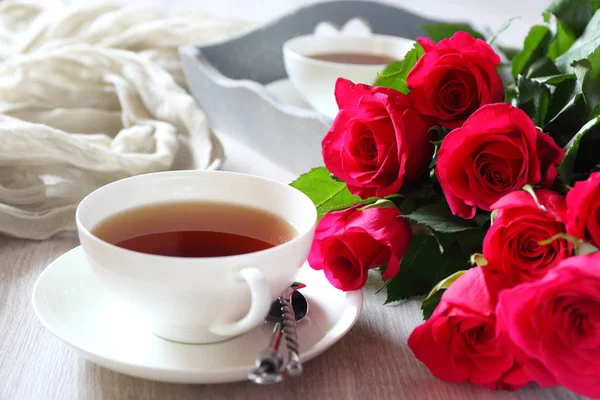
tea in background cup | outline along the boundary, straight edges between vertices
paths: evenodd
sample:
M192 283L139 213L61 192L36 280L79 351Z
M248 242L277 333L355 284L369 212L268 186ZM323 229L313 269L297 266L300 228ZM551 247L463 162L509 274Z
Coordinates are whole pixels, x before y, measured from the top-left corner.
M301 192L287 185L256 176L221 171L173 171L136 176L112 183L93 192L80 203L76 215L77 228L82 247L96 275L120 297L138 306L150 319L152 332L165 339L188 343L207 343L221 341L248 331L263 322L272 301L292 283L297 270L306 260L312 241L316 219L316 210L311 200Z
M335 82L340 76L356 83L374 84L379 72L382 72L386 65L396 60L401 60L414 45L414 41L399 37L380 35L374 35L365 37L305 35L290 39L283 45L284 63L289 79L300 93L315 109L332 118L336 116L338 109L334 95Z

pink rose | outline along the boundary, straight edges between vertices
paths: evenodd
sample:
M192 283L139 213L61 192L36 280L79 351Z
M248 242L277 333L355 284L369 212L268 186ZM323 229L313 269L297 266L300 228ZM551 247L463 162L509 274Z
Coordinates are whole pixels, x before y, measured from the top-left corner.
M580 181L575 184L572 190L567 193L567 231L569 234L590 242L600 249L600 172L595 172L585 181Z
M418 359L428 367L434 376L447 382L468 382L494 389L515 390L526 385L531 381L522 364L497 344L495 336L496 325L495 306L498 293L492 292L491 288L500 288L499 285L486 284L486 280L495 279L491 276L484 276L484 271L479 267L469 270L447 289L431 317L422 325L416 328L409 337L408 345Z
M358 290L366 283L369 269L376 268L388 264L382 279L390 279L396 275L400 269L399 263L409 247L412 237L412 233L409 223L404 219L396 208L373 208L361 210L358 205L346 210L333 212L325 214L317 226L313 243L308 259L310 266L316 270L324 270L326 277L333 286L344 291Z
M335 94L340 111L322 142L322 153L325 165L330 172L345 182L352 193L364 198L385 196L399 192L404 183L415 179L424 173L431 159L434 149L428 130L430 126L413 107L407 96L393 89L356 84L341 78L336 83Z
M571 243L562 239L558 239L547 245L540 245L539 242L550 238L559 233L565 233L566 208L565 201L563 197L549 190L540 189L535 191L538 201L546 210L541 209L530 194L524 191L517 191L504 196L490 208L499 211L485 237L483 244L483 253L486 259L490 263L489 267L511 286L526 282L534 281L542 277L564 259L572 255L573 247Z
M600 397L600 251L589 255L567 258L540 280L530 283L519 285L500 294L497 312L497 335L509 341L529 359L525 367L534 380L544 387L559 384L583 395L596 398Z
M500 59L491 46L481 39L476 39L466 32L456 32L453 37L442 40L437 44L426 38L418 39L425 52L407 76L407 85L411 90L409 96L413 99L415 106L420 113L434 119L436 124L450 129L459 128L472 113L485 104L502 102L504 98L504 89L502 80L497 70Z
M471 115L460 128L455 129L444 138L438 153L438 160L435 172L445 196L453 213L463 218L474 218L477 208L489 211L492 205L506 194L520 189L527 184L538 184L549 188L558 174L556 166L561 160L565 152L555 144L552 138L538 130L525 112L509 104L498 103L484 106Z

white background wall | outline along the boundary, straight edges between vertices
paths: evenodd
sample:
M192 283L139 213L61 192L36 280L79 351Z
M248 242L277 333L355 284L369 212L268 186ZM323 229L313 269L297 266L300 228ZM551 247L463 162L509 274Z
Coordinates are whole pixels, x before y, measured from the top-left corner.
M459 21L470 21L488 25L495 31L508 19L519 15L522 19L514 21L510 29L500 38L500 42L507 44L520 44L528 29L531 25L542 22L541 13L552 0L384 0L385 3L401 6L428 17L444 18L448 20ZM118 0L125 4L158 7L165 9L182 9L189 8L204 9L217 15L245 19L253 21L264 21L284 13L305 4L308 4L316 0Z

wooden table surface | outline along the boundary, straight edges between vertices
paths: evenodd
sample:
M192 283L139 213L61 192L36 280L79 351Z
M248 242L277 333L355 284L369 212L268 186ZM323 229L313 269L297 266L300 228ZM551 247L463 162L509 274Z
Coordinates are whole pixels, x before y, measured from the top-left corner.
M66 234L41 242L0 237L0 400L86 400L155 399L159 400L238 399L417 399L471 399L476 400L499 399L581 399L563 388L542 389L531 387L515 392L496 392L466 384L447 384L432 377L427 369L414 358L406 343L411 330L421 322L421 315L416 301L411 301L395 306L383 306L383 293L375 295L379 282L372 280L365 289L365 301L364 308L354 328L328 351L305 365L305 372L301 378L292 379L278 386L262 387L246 382L212 385L187 385L153 382L131 377L110 371L85 360L43 328L34 315L31 303L32 289L37 277L50 262L68 250L78 245L76 235Z
M365 289L365 302L363 310L354 328L327 352L307 363L302 377L290 380L278 386L262 387L246 382L215 385L187 385L153 382L131 377L110 371L85 360L43 328L34 315L31 303L32 290L37 277L50 262L79 243L74 234L66 234L41 242L0 237L0 400L86 400L155 399L159 400L238 399L393 399L397 400L458 399L523 399L565 400L582 398L562 388L542 389L531 387L515 392L494 392L468 384L447 384L432 377L428 370L415 359L406 344L409 333L422 321L417 301L411 301L395 306L383 306L383 294L374 295L379 283L374 279ZM454 12L456 18L470 16L474 19L489 18L483 22L499 27L505 19L504 13L511 17L518 0L501 3L464 0L460 3L432 0L416 3L410 0L393 1L427 14ZM247 17L253 11L263 19L268 17L269 6L256 8L254 2L212 2L208 0L121 0L125 3L155 4L162 7L173 4L209 8L229 8L239 11L239 17ZM226 142L225 147L231 155L225 169L264 174L266 170L274 179L287 180L290 176L267 163L241 162L242 158L232 157L232 148ZM519 2L519 16L523 14L523 6L528 9L525 22L517 21L514 25L530 26L548 0L536 0L528 3ZM313 0L269 0L272 7L291 8Z

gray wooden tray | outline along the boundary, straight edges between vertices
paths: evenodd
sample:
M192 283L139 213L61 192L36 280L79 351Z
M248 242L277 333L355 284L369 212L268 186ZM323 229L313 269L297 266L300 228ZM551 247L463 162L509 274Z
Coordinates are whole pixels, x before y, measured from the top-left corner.
M331 125L331 120L318 112L293 106L282 101L266 90L264 85L286 77L282 52L283 43L292 37L312 33L319 22L328 21L340 26L354 18L362 18L371 26L373 33L397 36L413 39L426 34L420 28L423 24L435 22L423 18L397 7L364 1L336 1L306 6L259 27L219 43L203 46L186 46L181 48L180 52L188 84L192 94L199 105L205 112L214 132L227 134L293 173L299 174L322 164L321 153L321 140Z

